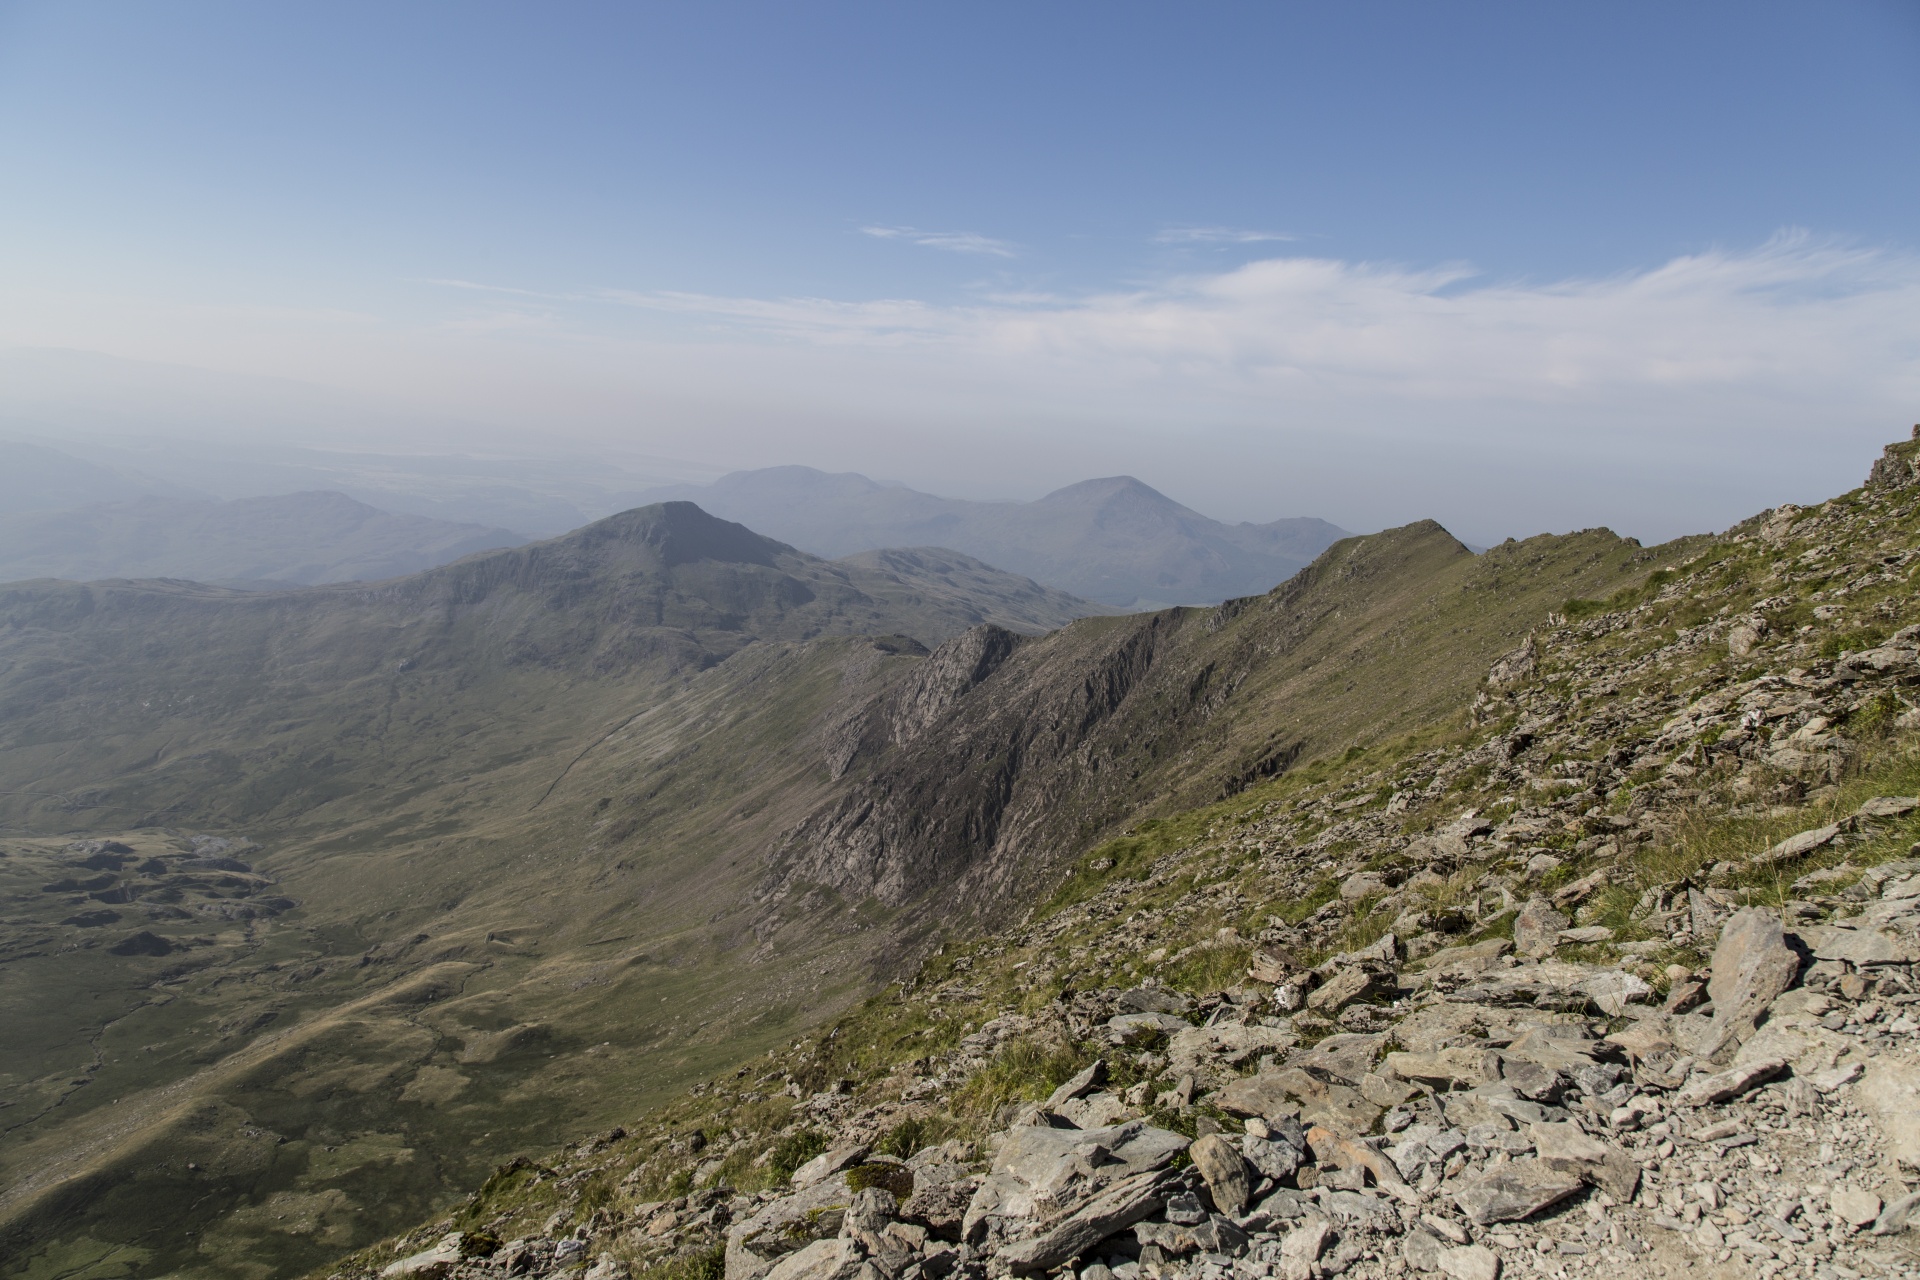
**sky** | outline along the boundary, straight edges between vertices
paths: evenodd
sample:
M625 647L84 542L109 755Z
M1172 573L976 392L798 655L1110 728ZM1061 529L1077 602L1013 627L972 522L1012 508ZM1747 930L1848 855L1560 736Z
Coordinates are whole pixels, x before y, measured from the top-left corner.
M1129 473L1221 519L1316 515L1360 531L1433 515L1471 541L1602 524L1651 540L1724 525L1782 500L1813 501L1857 484L1877 450L1920 418L1920 7L1909 0L1810 3L850 4L27 3L0 3L0 426L46 434L172 432L247 441L659 460L686 475L796 462L968 497L1031 497L1087 476Z

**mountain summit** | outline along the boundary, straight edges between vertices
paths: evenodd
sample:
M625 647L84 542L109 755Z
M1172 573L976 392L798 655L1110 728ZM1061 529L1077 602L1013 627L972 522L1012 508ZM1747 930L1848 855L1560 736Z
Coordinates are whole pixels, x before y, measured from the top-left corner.
M1346 533L1321 519L1293 518L1262 524L1225 524L1195 512L1129 475L1091 479L1059 489L1031 502L978 502L940 497L903 487L882 485L858 473L828 473L805 467L790 466L732 473L707 486L677 486L645 495L655 500L686 499L817 554L837 557L872 549L908 545L949 547L1088 599L1130 610L1177 604L1206 604L1267 591L1296 572Z

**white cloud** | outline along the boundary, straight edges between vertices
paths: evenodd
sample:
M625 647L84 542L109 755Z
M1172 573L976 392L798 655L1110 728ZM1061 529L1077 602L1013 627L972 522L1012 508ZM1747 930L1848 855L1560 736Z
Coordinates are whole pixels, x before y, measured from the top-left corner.
M1410 266L1288 255L1077 295L1009 290L954 299L742 296L604 288L550 291L460 279L422 309L417 293L382 315L189 307L148 299L0 289L0 343L76 348L316 383L546 442L563 434L740 467L793 461L884 474L937 491L1025 497L1090 474L1135 473L1209 514L1248 519L1311 512L1360 529L1432 514L1472 540L1605 523L1648 537L1723 525L1777 501L1818 499L1856 484L1877 445L1904 433L1920 405L1920 256L1787 233L1757 247L1706 251L1610 276L1535 281L1491 278L1461 264ZM23 398L0 384L0 410Z
M1156 242L1172 244L1246 244L1293 241L1299 238L1291 233L1212 226L1166 228L1153 237Z
M1423 269L1305 257L1268 258L1219 273L1181 276L1144 288L1064 299L1048 294L951 304L902 299L857 301L605 291L608 300L708 319L734 328L827 344L930 348L981 373L1045 367L1064 380L1088 372L1133 383L1153 377L1284 400L1305 388L1431 399L1515 399L1539 404L1603 393L1831 386L1840 379L1902 393L1920 392L1913 352L1920 321L1920 261L1906 254L1838 245L1791 232L1749 252L1711 251L1613 277L1535 283L1485 280L1460 264Z
M957 231L928 231L909 227L870 225L859 228L863 234L882 239L899 240L916 245L954 252L1011 258L1016 256L1014 247L1007 242L971 232Z

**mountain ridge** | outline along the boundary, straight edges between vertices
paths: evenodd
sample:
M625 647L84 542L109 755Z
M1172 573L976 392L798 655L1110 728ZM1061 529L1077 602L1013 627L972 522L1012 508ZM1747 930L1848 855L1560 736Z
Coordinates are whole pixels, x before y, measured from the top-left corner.
M1225 598L1263 593L1301 568L1345 532L1317 518L1291 518L1263 524L1223 524L1193 511L1131 476L1092 478L1053 491L1031 502L981 502L937 497L900 486L883 485L857 473L827 473L802 465L730 473L709 485L681 485L650 491L647 497L690 499L820 554L842 556L882 546L935 545L953 548L1090 599L1126 609L1216 603Z

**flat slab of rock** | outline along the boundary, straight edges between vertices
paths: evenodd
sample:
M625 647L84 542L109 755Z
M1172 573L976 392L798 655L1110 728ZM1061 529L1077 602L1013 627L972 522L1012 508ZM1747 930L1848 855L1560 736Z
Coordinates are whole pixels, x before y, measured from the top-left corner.
M1579 1192L1587 1183L1576 1173L1552 1163L1533 1158L1523 1158L1492 1167L1454 1192L1453 1196L1460 1209L1475 1223L1481 1225L1502 1221L1519 1221Z
M1738 1043L1750 1036L1774 999L1787 989L1799 972L1799 955L1787 945L1780 919L1770 912L1751 908L1736 912L1726 921L1712 959L1712 975L1707 988L1714 1005L1715 1036L1706 1053L1711 1055L1728 1042Z
M1072 1212L1080 1202L1095 1197L1110 1186L1165 1165L1190 1144L1184 1136L1137 1121L1102 1129L1057 1129L1042 1125L1019 1126L1005 1132L990 1171L970 1201L962 1227L963 1237L971 1237L988 1218L1014 1222L1042 1220L1058 1212Z
M1396 1052L1387 1055L1385 1066L1387 1072L1402 1079L1460 1084L1470 1088L1500 1079L1500 1056L1491 1050L1456 1047L1427 1053Z
M864 1263L864 1255L858 1245L850 1239L836 1237L816 1241L781 1259L767 1274L767 1280L854 1280Z
M1909 1169L1920 1168L1920 1065L1910 1058L1888 1053L1877 1055L1869 1062L1854 1089L1854 1101L1867 1112L1891 1155Z
M1673 1097L1676 1105L1696 1107L1725 1102L1742 1094L1779 1074L1789 1064L1783 1059L1769 1058L1756 1061L1715 1074L1694 1077Z
M1320 1125L1344 1136L1358 1136L1369 1131L1384 1109L1369 1102L1356 1089L1323 1081L1296 1067L1237 1079L1211 1096L1212 1104L1233 1115L1257 1117L1271 1121L1286 1116L1296 1116L1304 1125Z
M1606 1191L1617 1200L1629 1201L1640 1184L1642 1171L1639 1163L1619 1147L1590 1135L1573 1122L1531 1124L1527 1129L1539 1159L1551 1162L1562 1162L1569 1171Z
M1841 832L1842 828L1836 824L1800 832L1781 841L1768 849L1758 860L1763 863L1777 863L1791 861L1819 849L1832 842Z
M1015 1274L1029 1274L1049 1271L1081 1255L1106 1238L1153 1215L1164 1207L1170 1186L1177 1181L1177 1173L1168 1169L1140 1174L1110 1186L1040 1234L1001 1248L997 1258Z
M1324 1072L1357 1087L1365 1075L1369 1073L1388 1039L1386 1034L1339 1033L1327 1036L1311 1048L1294 1053L1286 1059L1284 1066Z

